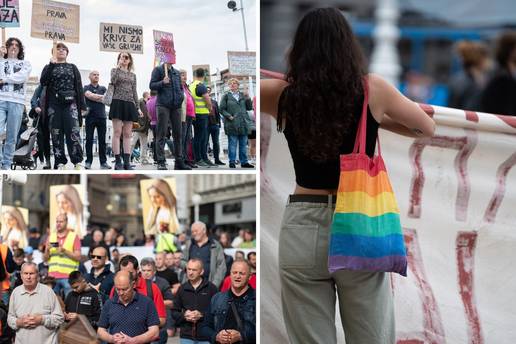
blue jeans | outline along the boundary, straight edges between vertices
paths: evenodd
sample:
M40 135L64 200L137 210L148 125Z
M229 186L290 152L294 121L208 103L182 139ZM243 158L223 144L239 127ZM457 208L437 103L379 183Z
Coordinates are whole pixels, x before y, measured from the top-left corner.
M196 119L193 123L194 127L194 134L193 145L195 158L197 161L204 160L208 160L207 152L208 134L208 114L204 115L196 115Z
M63 299L65 299L69 292L71 292L72 289L68 281L68 279L56 279L56 284L54 288L54 292L58 295L61 295L61 290L63 291L63 295L64 295Z
M17 140L19 130L20 130L24 105L22 104L6 101L0 101L0 137L5 133L6 137L3 147L0 153L0 157L1 169L10 169L12 162Z
M210 344L210 342L208 341L196 341L189 339L184 338L180 338L180 344Z
M247 135L228 135L228 147L229 163L235 163L236 159L237 144L239 147L239 158L240 164L244 164L248 163L247 154L247 143L248 139Z

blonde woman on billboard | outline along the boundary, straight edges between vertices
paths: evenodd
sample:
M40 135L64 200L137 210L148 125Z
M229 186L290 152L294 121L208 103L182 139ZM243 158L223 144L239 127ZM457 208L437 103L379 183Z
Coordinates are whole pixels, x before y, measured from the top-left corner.
M83 211L83 204L79 194L76 188L70 185L65 185L56 195L56 199L58 211L58 214L66 213L68 220L68 228L72 229L82 240L85 234L85 230L83 227L82 213Z
M166 181L157 178L147 189L148 194L151 206L146 222L147 224L147 228L146 235L152 234L157 235L163 232L168 232L175 233L179 227L176 215L175 216L176 199L169 185Z
M2 216L3 218L2 229L1 234L3 242L5 242L11 250L18 248L24 249L28 245L27 232L27 226L23 217L21 213L16 207L7 206L3 208Z

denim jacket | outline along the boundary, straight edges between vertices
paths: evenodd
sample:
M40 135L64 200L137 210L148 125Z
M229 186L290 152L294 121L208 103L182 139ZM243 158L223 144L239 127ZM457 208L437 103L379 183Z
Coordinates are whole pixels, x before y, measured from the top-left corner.
M229 312L231 312L231 305L233 298L230 290L223 292L219 292L212 298L209 310L200 327L200 331L202 336L210 338L211 343L216 343L216 337L219 332L224 329L224 325ZM237 343L246 344L256 343L256 295L255 290L250 287L249 291L240 302L234 303L237 307L237 311L242 321L242 328L238 330L243 340Z

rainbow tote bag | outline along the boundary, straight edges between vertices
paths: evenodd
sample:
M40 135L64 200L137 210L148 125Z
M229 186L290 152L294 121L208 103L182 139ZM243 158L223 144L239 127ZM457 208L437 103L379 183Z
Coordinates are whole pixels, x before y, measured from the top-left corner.
M368 97L367 82L364 82L364 102L353 153L340 156L340 175L335 212L331 229L328 267L331 273L341 269L383 272L396 272L406 277L407 269L406 252L397 203L392 189L381 153L379 140L377 140L379 154L371 158L365 153Z

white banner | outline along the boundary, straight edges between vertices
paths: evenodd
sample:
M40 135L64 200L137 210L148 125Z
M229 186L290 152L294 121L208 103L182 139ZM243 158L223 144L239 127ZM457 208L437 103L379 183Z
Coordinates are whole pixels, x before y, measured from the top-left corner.
M397 343L513 343L516 337L516 300L514 296L516 289L516 213L513 208L516 203L516 153L516 117L498 116L426 105L422 106L438 123L435 137L424 139L411 139L380 130L382 151L399 205L408 253L409 269L407 278L392 274L395 305ZM275 132L270 116L262 114L262 141L261 226L261 341L267 343L288 343L282 319L278 270L278 243L280 223L287 196L294 188L294 173L284 136ZM339 343L345 343L339 317L337 324Z

